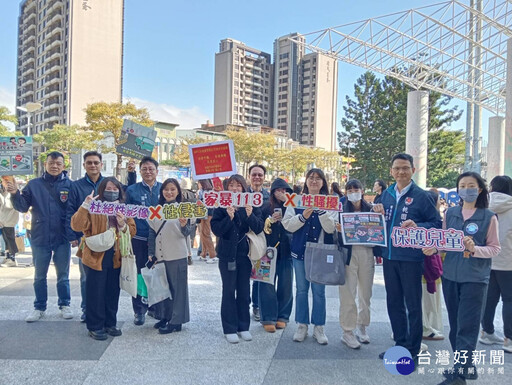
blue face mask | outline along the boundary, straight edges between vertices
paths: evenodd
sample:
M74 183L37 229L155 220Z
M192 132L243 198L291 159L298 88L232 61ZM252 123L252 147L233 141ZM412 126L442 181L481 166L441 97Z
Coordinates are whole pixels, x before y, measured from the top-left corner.
M462 188L464 189L459 189L458 193L461 199L466 202L471 203L475 202L477 199L479 194L478 189L479 188Z
M109 191L105 190L103 194L103 197L104 201L111 202L113 202L119 199L119 191Z

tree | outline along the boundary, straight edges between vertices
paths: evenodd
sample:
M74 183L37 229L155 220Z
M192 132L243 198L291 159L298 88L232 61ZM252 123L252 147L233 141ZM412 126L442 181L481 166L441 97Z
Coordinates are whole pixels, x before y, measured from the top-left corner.
M155 124L150 118L147 108L137 108L133 103L113 103L99 102L97 103L89 104L85 110L86 116L86 121L89 129L105 138L109 137L113 139L108 144L106 140L101 144L101 150L105 152L115 152L117 147L120 143L122 128L124 119L131 120L139 124L149 127ZM122 155L117 153L116 175L119 179L122 163Z
M456 187L456 180L463 167L465 147L464 134L462 131L454 130L441 129L432 131L429 135L429 145L427 177L427 185L433 187L440 187L451 188Z
M103 137L97 133L93 132L86 127L82 127L78 125L69 126L63 125L54 125L53 128L45 130L37 134L33 134L34 141L47 148L59 149L59 151L69 155L79 153L82 149L89 150L98 149L97 141Z
M16 116L11 114L8 108L4 106L0 106L0 136L5 136L12 135L13 133L4 123L4 122L8 122L14 124L12 125L17 125L18 123Z
M407 110L407 96L411 88L393 77L387 76L380 80L371 72L366 72L356 82L354 89L355 100L346 97L347 105L344 109L345 115L341 122L345 132L338 135L340 147L345 150L349 144L351 151L351 155L356 159L352 164L351 175L361 180L365 186L370 187L376 178L389 179L389 161L395 153L405 152L405 141ZM448 132L446 128L459 119L462 112L458 111L458 107L448 108L451 98L438 92L429 92L429 134L442 130ZM448 164L440 162L431 162L429 158L429 169L433 168L432 175L441 174ZM456 158L465 151L458 146L453 151ZM434 145L435 136L429 135L429 151ZM438 83L439 79L431 79ZM344 155L348 152L342 150Z
M270 134L256 133L251 133L244 130L229 130L225 132L228 139L233 140L235 151L235 155L237 162L241 163L243 170L239 171L245 176L247 165L253 163L257 163L259 164L268 159L272 156L275 150L276 141L275 136Z

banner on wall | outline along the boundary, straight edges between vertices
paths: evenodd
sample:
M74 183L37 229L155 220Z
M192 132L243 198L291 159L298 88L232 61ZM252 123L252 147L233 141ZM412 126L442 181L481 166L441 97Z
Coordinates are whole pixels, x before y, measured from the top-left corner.
M9 175L29 175L33 174L33 144L31 136L13 136L9 137L0 137L0 176Z
M193 179L198 180L224 176L230 176L236 173L236 162L233 141L228 140L226 141L212 142L193 145L188 145L191 165L191 171Z

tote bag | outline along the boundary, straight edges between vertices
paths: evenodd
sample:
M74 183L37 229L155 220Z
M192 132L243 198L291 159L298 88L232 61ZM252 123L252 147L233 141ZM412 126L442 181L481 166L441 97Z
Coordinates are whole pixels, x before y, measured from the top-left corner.
M169 286L167 278L165 264L163 263L155 263L151 268L145 267L141 269L141 273L146 285L147 289L148 306L151 306L164 300L168 298L172 299L172 297Z
M120 284L120 288L128 293L133 297L137 297L137 270L135 257L131 242L131 236L129 231L119 233L119 242L121 258Z
M348 254L345 248L338 248L337 233L335 229L334 238L334 244L324 244L324 232L322 229L318 242L319 243L307 242L304 258L305 270L306 278L309 282L326 285L345 285L345 266Z

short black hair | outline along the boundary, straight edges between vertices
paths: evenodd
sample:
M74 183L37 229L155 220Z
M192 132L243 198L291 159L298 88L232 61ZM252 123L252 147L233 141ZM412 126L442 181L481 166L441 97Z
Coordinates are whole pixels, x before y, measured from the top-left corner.
M357 179L351 179L346 183L345 187L345 191L346 191L350 189L358 189L363 190L363 186L361 182Z
M411 165L412 168L414 168L414 162L413 158L410 154L404 153L398 153L393 156L391 161L391 165L393 165L394 161L398 159L405 160L409 161Z
M488 208L489 204L488 195L488 191L486 186L485 181L478 173L469 171L463 173L459 175L456 182L457 190L457 194L459 191L459 183L462 178L467 177L472 177L478 182L478 187L482 190L478 196L475 206L477 208ZM461 203L464 201L461 197Z
M242 186L243 192L247 192L248 188L247 183L245 179L242 175L238 174L234 174L229 177L227 184L228 188L232 182L236 182L240 184Z
M259 164L255 164L249 167L249 175L250 175L253 168L258 167L262 169L265 176L267 172L267 171L265 167L265 166Z
M319 194L324 195L328 195L329 193L328 184L325 175L321 169L317 168L312 168L307 172L306 177L306 181L303 188L303 194L309 194L309 190L307 186L307 181L312 174L316 174L321 178L322 182L322 186L320 190Z
M102 162L102 154L97 151L87 151L83 156L83 161L85 162L87 157L92 156L97 156Z
M123 203L125 200L125 195L122 184L113 176L111 177L106 177L102 179L98 187L98 200L103 201L104 201L104 192L106 188L108 182L112 182L117 188L119 191L119 200L118 198L119 203Z
M508 176L504 175L502 176L496 176L491 180L490 185L491 188L493 192L498 192L506 194L512 196L512 179Z
M145 163L153 163L158 170L159 163L153 157L149 156L146 156L142 158L140 162L139 167L143 167L141 166Z
M387 185L384 180L380 179L378 179L374 182L377 183L378 183L382 190L382 194L387 188Z
M47 159L48 161L48 158L57 159L57 158L62 157L64 159L65 159L64 155L60 152L56 151L53 151L49 153L48 152L46 160Z

